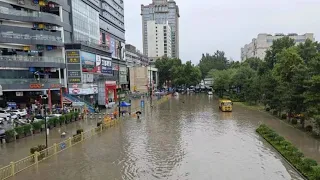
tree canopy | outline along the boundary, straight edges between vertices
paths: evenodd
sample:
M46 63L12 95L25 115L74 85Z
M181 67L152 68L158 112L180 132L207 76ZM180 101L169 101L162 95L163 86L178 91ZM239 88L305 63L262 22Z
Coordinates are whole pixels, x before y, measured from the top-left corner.
M160 58L162 59L158 59L155 63L156 68L158 68L159 74L159 84L163 86L166 82L170 82L175 86L179 86L184 85L188 86L192 85L196 85L200 83L201 77L201 72L199 67L192 64L191 61L187 61L186 63L182 63L180 59Z

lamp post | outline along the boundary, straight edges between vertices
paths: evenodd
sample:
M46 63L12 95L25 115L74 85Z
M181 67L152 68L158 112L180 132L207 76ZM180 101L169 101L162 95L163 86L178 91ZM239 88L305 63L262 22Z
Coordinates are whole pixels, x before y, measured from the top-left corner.
M118 80L119 86L120 90L119 88L118 98L119 96L118 100L119 98L118 102L119 101L118 105L119 119L121 115L120 116L120 111L121 107L120 109L121 100L120 97L121 99L120 94L121 89L120 76L120 62L118 64ZM120 57L120 61L123 61L122 60L122 47L120 42L118 48L118 49Z
M151 62L149 62L149 88L150 100L150 104L152 107L152 76L151 78L152 74L151 67Z
M42 104L44 112L45 129L45 136L46 144L46 148L48 148L48 137L47 126L46 111L46 106L45 108L46 101L48 98L48 96L46 95L40 95L40 96L42 100Z

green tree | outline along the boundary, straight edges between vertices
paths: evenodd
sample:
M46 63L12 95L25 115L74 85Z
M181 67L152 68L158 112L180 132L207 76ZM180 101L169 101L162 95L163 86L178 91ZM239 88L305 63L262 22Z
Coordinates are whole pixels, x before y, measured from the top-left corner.
M278 61L275 66L273 70L274 76L278 83L277 91L281 95L279 99L282 103L283 108L288 109L290 114L293 112L297 113L301 113L305 108L303 103L304 99L303 92L305 91L304 84L305 76L306 78L307 68L303 60L299 55L297 47L292 47L282 51L282 52L277 55Z
M207 77L210 70L214 69L219 70L223 70L228 68L229 64L224 52L218 50L212 55L208 54L208 53L204 55L203 53L202 56L202 57L199 63L199 66L201 71L202 79L203 79Z
M283 49L289 48L295 45L294 39L289 38L291 37L286 36L285 37L275 40L274 40L272 45L270 49L266 53L265 60L267 64L267 66L271 69L273 69L274 65L276 64L278 60L277 59L277 55L282 52Z

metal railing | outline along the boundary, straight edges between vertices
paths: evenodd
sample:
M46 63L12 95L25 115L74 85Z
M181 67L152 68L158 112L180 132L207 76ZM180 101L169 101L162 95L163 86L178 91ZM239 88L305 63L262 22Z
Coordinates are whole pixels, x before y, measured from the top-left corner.
M60 63L64 63L64 58L60 57L56 57L36 56L22 56L18 55L14 56L6 56L0 55L0 60L5 61L17 61L34 62L49 62Z
M18 16L33 17L38 17L47 18L49 16L55 19L56 20L61 21L61 18L57 15L49 13L43 12L34 11L32 12L17 10L7 8L3 7L0 7L0 13L10 15Z
M1 168L0 169L0 180L8 179L9 178L16 175L18 173L49 158L60 153L61 152L73 146L82 142L87 139L88 139L97 134L102 133L102 132L110 127L114 126L119 123L122 118L108 121L102 121L105 122L98 127L93 128L80 134L70 137L66 140L59 143L56 143L49 147L41 151L37 152L22 159L14 162L12 162L8 165ZM156 104L161 104L169 100L170 95L167 95L166 97L156 101ZM134 109L133 111L137 110L141 107Z
M57 36L47 35L42 34L38 34L34 36L30 36L29 34L23 34L11 32L0 32L0 37L5 38L17 39L21 39L30 40L30 39L35 40L45 40L59 42L63 43L62 42L62 38Z

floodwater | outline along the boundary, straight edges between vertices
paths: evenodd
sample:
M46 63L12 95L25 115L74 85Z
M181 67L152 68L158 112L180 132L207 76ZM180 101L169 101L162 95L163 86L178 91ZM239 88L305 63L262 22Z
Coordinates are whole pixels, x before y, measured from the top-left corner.
M213 179L222 180L263 180L302 179L277 153L274 149L254 132L260 121L275 121L266 114L236 106L232 113L223 113L218 110L217 100L206 95L181 95L153 108L146 106L141 119L129 119L114 127L47 160L18 174L12 179L21 180L38 180L42 179L51 180L77 180L81 179L90 180L123 179L182 179L209 180Z

